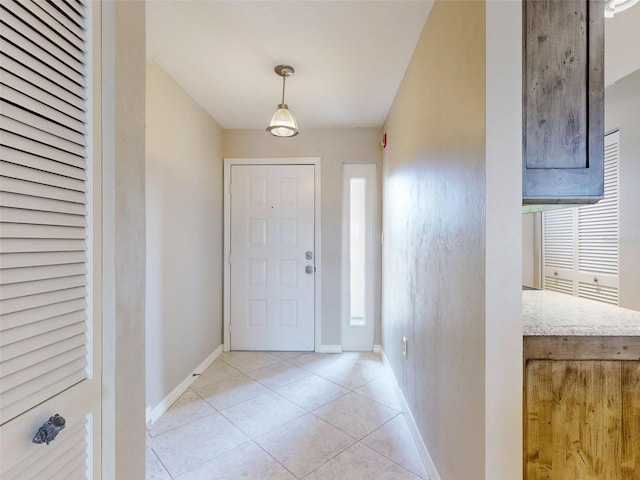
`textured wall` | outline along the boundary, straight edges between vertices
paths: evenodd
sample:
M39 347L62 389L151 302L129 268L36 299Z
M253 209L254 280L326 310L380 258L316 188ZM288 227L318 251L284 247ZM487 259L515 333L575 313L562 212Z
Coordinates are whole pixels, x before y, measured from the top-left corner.
M485 333L485 2L455 2L435 2L384 127L388 136L388 146L384 153L383 246L383 346L435 465L443 479L477 479L484 470ZM408 358L401 356L401 337L408 337Z
M223 199L222 130L214 120L188 96L170 76L156 64L147 64L146 194L147 250L146 342L147 406L155 407L222 343L222 205Z
M276 138L261 130L225 130L224 158L301 157L321 157L321 172L322 192L321 196L322 248L322 335L321 343L327 345L341 345L340 317L341 313L341 282L342 174L342 163L370 163L381 164L380 139L380 128L365 128L305 130L301 124L301 134L292 138ZM376 317L375 343L380 344L379 313ZM381 172L378 168L378 179L380 183Z
M640 69L622 79L605 89L605 131L620 128L619 222L620 227L619 274L619 306L640 311L640 244L640 164Z

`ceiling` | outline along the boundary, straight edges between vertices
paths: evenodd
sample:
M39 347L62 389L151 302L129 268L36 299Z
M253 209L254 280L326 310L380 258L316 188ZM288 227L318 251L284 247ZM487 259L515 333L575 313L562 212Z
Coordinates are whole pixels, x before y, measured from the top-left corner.
M286 100L297 119L301 130L313 128L380 126L385 120L432 5L432 0L294 0L282 1L260 0L153 0L147 2L147 55L172 77L225 129L262 129L267 126L281 98L282 81L272 69L281 63L293 65L297 72L287 80ZM606 21L606 85L610 84L640 68L640 4Z
M277 64L291 64L297 72L286 81L286 102L298 120L300 129L340 127L379 126L384 122L433 2L421 0L291 1L186 0L156 1L147 2L147 55L170 75L225 129L265 129L281 100L282 80L273 70Z

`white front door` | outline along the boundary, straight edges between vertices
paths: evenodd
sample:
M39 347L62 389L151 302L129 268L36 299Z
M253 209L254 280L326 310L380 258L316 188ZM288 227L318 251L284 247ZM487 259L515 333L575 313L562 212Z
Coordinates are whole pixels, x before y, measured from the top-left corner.
M310 351L314 349L315 231L314 211L315 183L313 165L232 165L231 170L230 248L230 346L232 350L257 350Z

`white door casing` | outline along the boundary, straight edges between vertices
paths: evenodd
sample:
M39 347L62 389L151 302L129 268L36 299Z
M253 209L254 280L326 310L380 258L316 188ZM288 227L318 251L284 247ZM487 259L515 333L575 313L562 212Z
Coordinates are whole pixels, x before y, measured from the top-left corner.
M319 182L319 162L315 159L254 160L248 165L241 160L227 159L225 163L225 184L228 193L225 197L225 252L227 256L225 267L225 350L257 350L312 351L318 343L317 306L319 235L316 226L318 214L317 189Z

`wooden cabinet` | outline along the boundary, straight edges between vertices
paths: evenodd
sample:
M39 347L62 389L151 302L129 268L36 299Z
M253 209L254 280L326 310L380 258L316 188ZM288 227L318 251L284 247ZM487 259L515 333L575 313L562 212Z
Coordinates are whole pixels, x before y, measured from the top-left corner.
M585 480L589 479L630 480L640 478L640 337L525 337L524 444L524 476L526 480Z
M604 8L602 0L524 0L523 5L523 204L595 203L603 196L604 180L603 153L604 105Z

